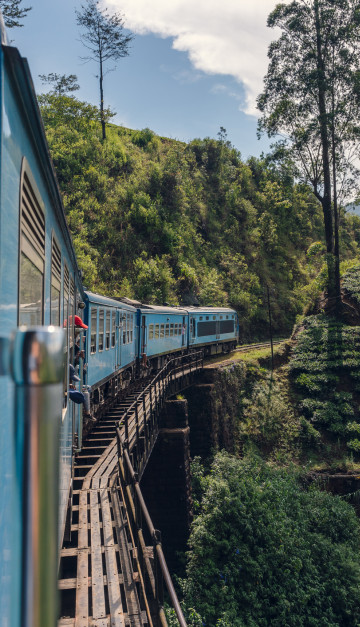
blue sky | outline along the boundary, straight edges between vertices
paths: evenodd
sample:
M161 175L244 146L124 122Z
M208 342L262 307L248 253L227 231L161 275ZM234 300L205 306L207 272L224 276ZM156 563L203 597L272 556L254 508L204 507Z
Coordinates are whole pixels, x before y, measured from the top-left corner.
M119 61L116 70L109 72L105 80L105 103L117 112L115 122L134 129L149 127L159 135L187 141L197 137L216 137L221 125L227 129L228 138L240 151L244 159L268 150L268 139L257 140L256 131L255 99L260 90L267 63L266 55L268 44L276 35L266 27L266 17L275 5L275 0L253 0L252 6L243 0L140 0L107 0L103 4L111 11L120 10L124 16L126 24L135 34L130 56ZM79 40L79 32L75 18L75 8L80 8L81 0L23 0L23 6L32 5L33 9L24 20L23 28L10 30L8 34L12 41L28 59L37 91L45 91L37 75L53 72L60 74L76 73L81 87L77 97L98 105L97 67L94 63L83 63L80 58L86 53Z

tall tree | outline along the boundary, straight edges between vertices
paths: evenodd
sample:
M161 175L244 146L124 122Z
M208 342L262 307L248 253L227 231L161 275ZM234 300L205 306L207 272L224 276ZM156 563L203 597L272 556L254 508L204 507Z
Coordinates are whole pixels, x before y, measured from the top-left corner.
M133 34L124 34L124 23L123 18L120 13L110 15L107 9L100 10L100 0L87 0L86 4L81 6L81 11L76 11L77 23L83 30L80 36L81 41L90 54L83 59L87 61L95 61L99 67L100 109L100 115L103 139L106 139L106 126L105 122L103 84L105 74L107 73L104 69L106 62L110 60L116 61L121 58L129 55L129 45L133 38Z
M5 24L7 28L21 27L24 25L19 22L27 15L25 14L30 11L32 7L20 7L22 0L0 0L0 9L4 19Z
M269 16L267 26L280 28L282 33L279 39L270 45L268 53L270 61L265 81L264 92L258 97L258 107L262 113L259 123L260 132L267 131L269 136L283 135L282 147L290 150L298 166L298 172L306 182L310 183L314 194L322 206L327 253L328 279L328 296L339 311L341 307L339 260L339 203L356 195L359 177L356 161L359 152L360 86L360 0L294 0L289 4L279 4Z

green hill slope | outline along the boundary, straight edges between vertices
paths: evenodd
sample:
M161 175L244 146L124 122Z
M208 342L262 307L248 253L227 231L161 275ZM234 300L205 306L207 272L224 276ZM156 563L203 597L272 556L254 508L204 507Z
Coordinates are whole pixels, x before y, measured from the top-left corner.
M321 268L322 220L319 207L306 187L293 182L286 168L277 168L265 159L251 159L246 163L226 139L196 139L188 144L156 136L148 128L138 132L109 124L107 141L101 142L97 109L72 97L51 95L40 96L40 103L48 140L85 284L88 288L110 296L132 296L145 302L194 303L220 305L227 303L236 308L240 316L242 337L261 336L267 332L267 310L264 304L264 285L270 285L275 333L287 333L313 289L319 288L316 278ZM357 257L360 219L352 215L343 224L343 250L347 258Z

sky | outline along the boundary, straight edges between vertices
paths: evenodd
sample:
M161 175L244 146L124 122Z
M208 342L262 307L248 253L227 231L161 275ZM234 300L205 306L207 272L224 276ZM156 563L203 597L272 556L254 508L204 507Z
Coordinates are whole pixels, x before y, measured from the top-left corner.
M102 6L113 12L118 11L123 15L126 27L135 34L129 56L119 60L116 66L110 61L108 65L109 71L105 78L105 104L116 112L115 123L134 129L150 128L159 135L187 142L195 138L217 137L220 127L226 128L228 138L246 160L251 155L258 156L269 149L269 140L265 137L257 139L256 97L261 92L263 77L266 73L268 44L279 35L266 26L267 16L276 4L276 0L166 0L102 0ZM37 92L47 91L37 75L52 73L76 74L80 85L77 97L97 105L99 100L96 63L82 61L86 51L79 40L79 28L76 24L75 8L79 10L86 0L22 0L22 5L33 7L24 19L22 28L12 29L7 33L12 42L28 60Z

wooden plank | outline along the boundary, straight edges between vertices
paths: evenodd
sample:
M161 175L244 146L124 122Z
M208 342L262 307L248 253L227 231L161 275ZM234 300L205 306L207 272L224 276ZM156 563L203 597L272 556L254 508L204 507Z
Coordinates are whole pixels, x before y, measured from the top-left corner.
M103 582L103 568L102 561L101 542L99 520L98 493L95 489L90 492L91 545L91 566L92 588L92 615L94 619L106 619L105 602L105 598Z
M110 507L109 503L108 490L105 489L100 492L101 498L105 553L108 588L108 594L110 609L111 627L125 627L125 621L121 598L116 556L114 545L113 527L111 517Z
M87 516L88 508L86 491L81 491L79 498L79 514L78 537L77 579L75 622L75 627L88 627L88 579L89 575L88 570L88 525Z

